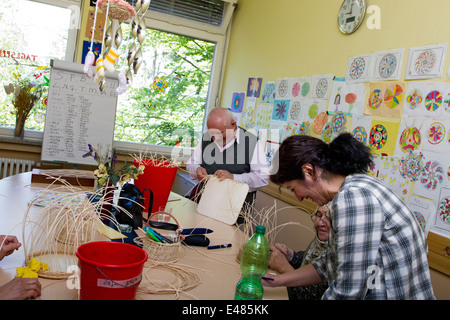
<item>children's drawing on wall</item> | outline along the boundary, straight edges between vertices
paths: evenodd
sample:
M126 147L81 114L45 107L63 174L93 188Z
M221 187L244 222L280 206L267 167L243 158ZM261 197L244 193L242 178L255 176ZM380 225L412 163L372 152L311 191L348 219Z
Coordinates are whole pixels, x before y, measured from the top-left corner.
M252 97L248 97L250 98L247 98L246 103L241 114L240 121L240 126L245 129L249 130L254 128L255 126L256 112L256 98Z
M331 121L332 134L335 136L336 136L345 131L345 129L347 122L347 117L343 112L339 111L332 116Z
M306 77L302 77L300 78L293 78L287 79L288 81L289 91L288 89L289 94L288 98L291 99L302 98L306 98L310 96L311 84L311 78Z
M302 120L303 119L303 115L306 108L306 104L305 101L301 100L291 100L290 107L288 115L288 121L293 121L298 122Z
M424 156L422 152L416 152L410 151L400 159L400 165L399 169L400 173L404 178L410 180L408 181L414 182L418 180L424 170Z
M321 75L313 75L312 78L310 97L312 98L328 100L330 95L332 85L333 75L331 74L325 74Z
M231 111L235 113L241 113L243 109L245 96L245 93L233 93L232 101L231 106Z
M324 111L320 111L314 120L313 123L313 129L316 134L321 134L323 128L327 122L328 120L328 116L326 112Z
M381 51L373 53L374 68L373 73L373 80L398 80L400 79L402 63L403 59L404 49L397 49L395 50Z
M247 92L247 97L259 97L261 92L262 82L262 78L250 78L248 79Z
M372 120L371 129L369 135L369 146L374 154L379 154L393 155L395 151L396 144L396 140L400 124L400 120L396 121L395 120L391 121L386 120L386 118L374 117Z
M290 100L275 100L274 103L273 109L272 120L274 120L287 121L288 113L289 112Z
M371 128L372 118L372 116L366 115L354 115L352 118L350 132L355 139L367 146L368 144L368 139Z
M434 225L435 227L447 232L450 232L450 189L446 188L441 188L439 198Z
M275 98L276 83L274 82L266 82L265 84L264 82L263 90L261 96L261 102L264 103L273 103Z
M257 111L255 117L255 125L257 129L268 129L271 118L272 117L273 105L263 104L259 104L257 107Z
M395 154L401 156L411 151L420 150L422 147L422 134L421 132L425 119L424 117L415 117L407 115L403 115L401 120L397 139L398 143L396 147Z
M408 89L405 104L404 113L416 116L441 117L450 118L450 113L449 109L450 101L450 84L443 82L408 82Z
M408 200L408 205L411 210L414 214L422 229L425 233L426 236L431 226L434 222L433 220L436 210L436 206L434 202L430 199L425 198L414 195L411 195Z
M276 83L276 89L275 96L275 100L288 99L290 95L289 92L289 80L287 79L278 79Z
M363 82L367 82L371 80L372 76L372 69L371 65L372 55L363 55L361 56L350 57L348 60L347 70L346 72L345 79L348 83Z
M85 37L90 39L92 36L92 32L94 33L93 36L95 41L102 41L103 39L103 33L105 24L106 14L106 13L98 11L96 17L95 14L95 10L90 10L89 13L85 31ZM96 23L95 28L94 26L94 22ZM94 27L94 31L93 28Z
M92 44L92 49L90 41L83 41L82 58L82 64L84 64L86 59L86 56L89 51L92 51L94 55L94 61L92 65L96 65L97 60L100 56L102 52L102 43L94 42Z
M450 120L444 120L440 118L426 118L422 135L424 137L424 141L422 151L429 151L450 154L450 151L448 147L448 139L446 139L448 136L448 130L450 130Z
M380 156L379 159L380 163L379 170L379 176L385 185L392 189L402 200L406 202L409 197L409 193L410 185L406 178L401 175L399 170L400 166L400 157L396 156Z
M439 44L421 47L410 48L409 51L407 65L405 73L405 80L418 79L441 78L444 64L446 51L447 47L447 43L442 43L444 44Z
M350 116L356 114L363 114L364 110L365 101L366 95L366 87L364 83L356 84L350 84L346 82L344 78L336 78L332 81L332 85L328 107L328 113L331 114L340 111L344 112L346 115Z
M370 82L368 92L369 90L368 102L363 113L378 116L382 116L388 118L401 118L403 110L403 105L404 101L403 96L405 89L405 83L401 82Z
M431 199L438 202L439 196L439 190L444 186L448 185L448 181L447 177L445 161L447 159L442 155L437 153L429 152L424 153L423 166L423 170L420 174L414 186L414 194Z

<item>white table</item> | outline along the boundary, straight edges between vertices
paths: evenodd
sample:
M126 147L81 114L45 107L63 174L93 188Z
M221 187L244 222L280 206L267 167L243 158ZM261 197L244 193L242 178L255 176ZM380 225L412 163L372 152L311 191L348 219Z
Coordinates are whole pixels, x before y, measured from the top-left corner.
M200 279L200 284L186 293L179 294L178 299L223 300L232 300L234 296L235 285L240 280L240 266L236 260L242 240L243 234L238 228L214 220L196 213L195 203L181 196L171 193L170 199L179 199L174 201L169 201L166 207L172 209L172 213L177 219L181 227L185 228L200 227L212 229L214 232L207 235L211 245L229 243L233 245L229 248L213 250L208 250L204 247L191 247L183 246L180 259L174 264L196 273ZM47 185L31 183L31 172L16 175L0 180L0 234L10 234L15 235L22 241L21 228L23 217L29 201L33 200L37 191L46 187ZM41 299L78 299L78 290L68 288L65 280L52 280L39 278L43 289ZM16 268L24 265L24 253L21 247L18 251L0 261L0 284L4 284L13 278L16 272ZM265 288L264 299L287 299L287 293L285 288ZM175 299L174 294L146 294L138 292L136 299ZM163 270L150 270L149 275L154 275L162 280L173 275Z

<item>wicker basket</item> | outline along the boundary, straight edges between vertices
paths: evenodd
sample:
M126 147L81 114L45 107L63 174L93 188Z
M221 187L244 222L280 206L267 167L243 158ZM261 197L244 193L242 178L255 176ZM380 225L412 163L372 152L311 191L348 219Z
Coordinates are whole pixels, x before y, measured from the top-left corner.
M141 246L143 250L147 252L148 256L148 262L153 263L173 263L179 260L181 249L181 241L173 243L160 243L153 240L146 236L141 237L136 237L134 240L135 243ZM151 218L157 214L164 214L168 215L175 220L175 221L179 228L180 226L178 222L170 213L166 212L159 211L154 213L150 215L145 226L148 226Z

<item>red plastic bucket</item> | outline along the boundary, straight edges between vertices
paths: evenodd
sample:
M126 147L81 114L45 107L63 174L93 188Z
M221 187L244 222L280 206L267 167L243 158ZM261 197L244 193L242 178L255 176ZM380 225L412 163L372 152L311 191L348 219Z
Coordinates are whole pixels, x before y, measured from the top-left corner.
M80 276L80 300L134 300L137 290L142 278L142 272L144 264L147 260L148 256L145 251L133 245L119 242L103 241L85 243L78 247L76 251L81 271Z
M162 161L153 160L139 162L134 161L134 166L145 165L144 173L138 176L138 179L134 179L134 183L142 192L147 188L153 192L153 204L150 212L149 211L149 203L147 197L144 202L144 212L146 212L152 213L158 211L160 206L165 206L171 191L178 167ZM145 192L145 198L148 195Z

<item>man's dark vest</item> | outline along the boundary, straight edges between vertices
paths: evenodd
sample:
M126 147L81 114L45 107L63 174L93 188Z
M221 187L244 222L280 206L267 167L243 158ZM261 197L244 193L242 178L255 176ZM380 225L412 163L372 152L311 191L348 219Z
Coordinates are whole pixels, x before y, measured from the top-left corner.
M236 140L233 145L222 152L221 153L216 143L214 143L207 131L203 136L202 145L202 164L201 166L205 168L208 174L213 174L218 170L226 170L233 174L241 174L250 172L250 165L256 145L258 139L255 135L239 127L238 126L239 134L239 144Z

